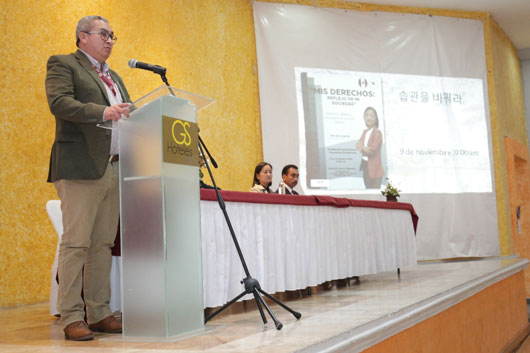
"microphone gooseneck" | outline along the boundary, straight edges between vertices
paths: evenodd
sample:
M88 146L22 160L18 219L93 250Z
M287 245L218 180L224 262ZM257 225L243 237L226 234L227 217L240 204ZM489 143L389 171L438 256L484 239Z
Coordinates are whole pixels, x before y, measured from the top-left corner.
M131 68L137 68L149 71L151 71L157 74L164 75L165 75L166 71L166 68L156 65L149 64L137 61L136 59L130 59L128 62L128 66Z

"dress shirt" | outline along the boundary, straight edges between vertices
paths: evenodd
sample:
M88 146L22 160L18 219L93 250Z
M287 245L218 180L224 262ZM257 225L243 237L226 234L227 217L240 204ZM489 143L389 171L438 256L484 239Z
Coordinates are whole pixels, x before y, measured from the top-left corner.
M118 87L113 80L114 92L111 89L105 82L103 82L109 99L110 105L113 105L123 103L123 99L121 95ZM112 121L112 127L111 144L109 154L112 155L117 155L119 152L119 132L117 122ZM105 76L110 77L110 68L105 61L102 65L95 59L87 53L80 49L79 50L85 54L92 64L95 67ZM105 122L104 113L103 114L102 121Z

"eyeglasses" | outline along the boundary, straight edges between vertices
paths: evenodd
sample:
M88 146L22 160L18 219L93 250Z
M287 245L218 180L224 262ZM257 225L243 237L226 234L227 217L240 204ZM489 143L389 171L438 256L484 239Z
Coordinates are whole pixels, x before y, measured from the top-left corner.
M106 42L110 38L114 44L116 43L117 39L117 37L112 33L110 33L102 29L103 30L95 31L81 31L88 34L98 34L102 40Z

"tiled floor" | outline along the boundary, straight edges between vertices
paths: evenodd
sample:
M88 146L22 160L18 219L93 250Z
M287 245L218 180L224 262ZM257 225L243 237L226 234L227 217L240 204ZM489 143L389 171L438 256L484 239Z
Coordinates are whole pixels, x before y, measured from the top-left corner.
M355 343L357 352L368 347L369 342L379 341L415 323L413 313L421 313L424 318L444 310L444 302L454 301L454 297L462 299L503 278L526 267L527 261L518 259L491 259L478 261L424 264L402 269L399 277L395 271L361 277L361 284L316 291L311 296L285 302L304 316L298 321L291 314L275 305L271 306L283 325L283 330L277 331L271 321L264 326L257 309L250 309L243 312L222 314L209 322L203 334L177 340L128 339L119 335L97 334L95 341L75 342L65 340L60 326L55 318L49 315L47 305L43 304L0 310L0 352L117 352L140 353L158 351L187 352L288 352L339 347L344 340Z

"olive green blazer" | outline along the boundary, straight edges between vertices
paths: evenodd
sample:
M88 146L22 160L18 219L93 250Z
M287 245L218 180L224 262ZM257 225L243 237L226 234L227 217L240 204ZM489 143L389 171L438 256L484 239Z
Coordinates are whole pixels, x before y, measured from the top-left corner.
M90 61L85 54L78 50L74 54L50 56L47 65L47 73L45 83L47 97L50 110L55 117L56 127L55 137L51 152L48 182L64 179L71 180L92 180L101 178L105 172L108 162L111 138L111 130L95 126L102 122L104 109L110 104L104 84L93 67ZM130 102L130 98L122 80L117 73L111 70L110 75L118 87L124 102Z

